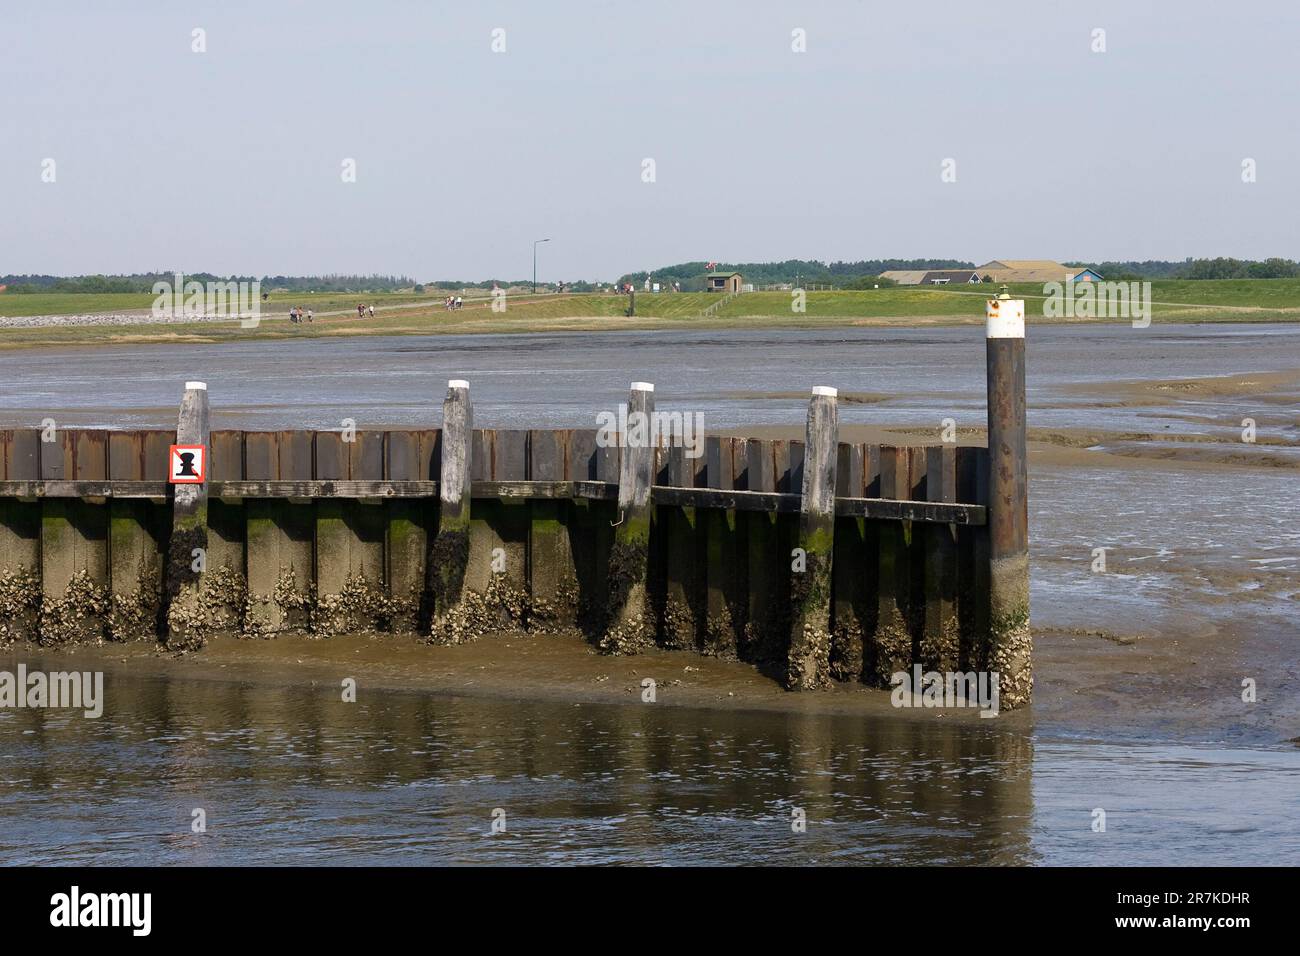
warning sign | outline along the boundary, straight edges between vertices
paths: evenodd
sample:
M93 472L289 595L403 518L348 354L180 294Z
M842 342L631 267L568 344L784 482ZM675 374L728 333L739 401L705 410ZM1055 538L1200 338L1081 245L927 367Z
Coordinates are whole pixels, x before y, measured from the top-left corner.
M169 458L170 462L169 483L201 483L205 482L206 450L204 445L171 445Z

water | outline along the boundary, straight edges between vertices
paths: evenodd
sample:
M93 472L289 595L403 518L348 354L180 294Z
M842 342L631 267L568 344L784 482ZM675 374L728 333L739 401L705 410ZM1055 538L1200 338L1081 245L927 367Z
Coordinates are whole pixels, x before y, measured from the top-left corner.
M950 415L962 426L984 424L985 356L982 326L930 329L725 330L415 337L411 336L249 342L245 344L58 349L0 353L0 425L37 427L46 416L65 423L109 427L173 427L183 382L196 379L208 382L214 427L338 429L343 418L355 418L358 429L437 425L447 379L464 377L471 382L476 426L502 428L596 427L595 414L625 400L632 379L655 382L657 408L704 412L707 429L804 422L808 389L814 384L831 384L843 392L884 396L889 400L868 405L841 404L842 423L933 424ZM1300 327L1287 325L1217 326L1155 325L1143 331L1120 325L1031 328L1027 349L1030 426L1152 431L1187 426L1175 412L1198 407L1172 397L1169 409L1104 407L1068 392L1070 384L1205 376L1300 367ZM1217 408L1225 425L1239 426L1238 409Z
M0 711L0 863L224 864L757 863L1075 864L1300 862L1300 753L1076 742L973 725L947 727L898 719L698 711L671 707L515 702L369 690L354 704L342 704L335 692L118 674L110 675L105 716L96 721L54 712ZM190 831L195 808L206 812L206 833ZM1092 832L1095 808L1106 811L1107 832ZM491 834L493 811L504 810L505 833ZM796 807L806 815L806 833L791 829Z
M1044 642L1034 721L919 722L899 717L698 710L676 707L492 699L370 688L355 705L302 681L278 685L113 671L103 718L0 709L0 862L187 863L857 863L1238 864L1300 863L1300 752L1285 741L1299 734L1300 667L1294 654L1300 509L1290 468L1195 469L1179 463L1113 459L1035 464L1030 477L1034 617L1039 626L1157 629L1184 642L1147 673L1150 651L1123 658L1093 686L1064 685L1075 663ZM859 329L337 339L232 345L0 352L0 425L170 426L185 379L210 382L214 427L317 428L435 425L446 379L465 376L473 383L476 423L485 427L593 427L595 412L624 400L630 379L655 381L659 408L704 411L707 429L803 422L808 386L823 383L884 400L840 406L845 424L982 424L985 394L981 328L920 330ZM1292 326L1180 326L1031 328L1028 370L1031 427L1153 432L1194 430L1232 437L1242 416L1291 415L1274 427L1294 437L1294 407L1170 396L1167 402L1126 405L1073 391L1077 384L1190 377L1300 368L1300 330ZM1241 675L1259 678L1258 706L1237 704ZM0 653L0 671L36 659L29 648ZM1092 550L1107 547L1110 574L1091 574ZM1218 630L1199 647L1190 636L1206 621ZM207 812L207 833L191 833L193 809ZM489 833L495 808L505 811L506 833ZM791 831L793 810L806 814L807 833ZM1107 812L1107 832L1092 831L1096 808ZM76 666L56 655L48 667Z

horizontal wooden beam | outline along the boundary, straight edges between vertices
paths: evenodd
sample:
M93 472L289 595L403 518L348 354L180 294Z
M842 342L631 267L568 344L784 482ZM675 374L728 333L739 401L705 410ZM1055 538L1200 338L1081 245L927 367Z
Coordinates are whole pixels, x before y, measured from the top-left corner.
M208 498L222 499L315 498L374 499L434 497L438 492L437 481L337 480L244 480L209 482ZM167 482L128 480L0 480L0 498L102 498L167 500L171 492ZM837 516L983 526L987 519L985 506L971 504L837 497L834 508ZM800 494L701 488L683 488L657 485L652 487L652 500L660 505L759 512L800 513ZM482 499L562 499L617 500L618 484L611 482L587 481L474 481L471 496Z
M798 513L800 509L801 496L797 494L704 488L685 488L655 485L651 490L655 504L671 506L690 506L742 511Z
M836 516L868 518L879 520L907 520L921 522L979 525L986 523L986 508L972 504L838 497L835 502ZM794 493L761 492L698 488L681 488L655 485L652 492L656 504L675 506L689 506L730 510L785 513L800 513L802 495Z
M165 500L170 496L169 484L163 481L112 480L0 480L0 497L8 497L34 499L45 498L143 498Z
M616 500L618 484L595 481L536 481L518 480L514 481L473 481L472 486L472 497L488 499L568 499L579 498L597 500Z
M438 483L434 481L340 480L264 480L220 481L209 483L209 496L224 499L253 498L326 498L371 499L432 497L437 494Z
M987 512L984 506L975 504L862 498L837 498L835 511L837 516L866 518L880 520L903 520L945 524L984 525L987 521Z

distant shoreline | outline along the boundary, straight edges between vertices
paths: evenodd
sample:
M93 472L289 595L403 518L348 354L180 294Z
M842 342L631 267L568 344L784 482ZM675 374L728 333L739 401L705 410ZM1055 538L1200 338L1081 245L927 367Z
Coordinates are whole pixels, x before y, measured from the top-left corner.
M263 317L256 328L242 328L238 320L208 319L179 322L143 320L126 314L0 318L0 351L89 346L176 345L211 345L257 340L265 341L351 337L455 335L512 335L680 330L785 330L843 328L930 328L984 325L983 315L776 315L764 314L697 317L577 315L531 316L521 307L515 316L492 314L485 305L472 307L468 302L461 313L421 313L408 306L405 314L381 314L366 320L334 315L317 315L311 324L291 324L284 316ZM1151 324L1274 324L1300 321L1300 312L1281 310L1233 311L1192 314L1183 309L1173 316L1154 315ZM1050 319L1028 317L1029 326L1096 325L1129 325L1130 319L1076 318Z

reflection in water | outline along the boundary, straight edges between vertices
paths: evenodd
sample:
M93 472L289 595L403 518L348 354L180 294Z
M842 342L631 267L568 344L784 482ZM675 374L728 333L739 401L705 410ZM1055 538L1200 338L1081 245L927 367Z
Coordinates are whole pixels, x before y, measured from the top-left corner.
M1221 750L1038 739L991 724L755 712L718 712L657 705L599 705L452 697L363 688L357 704L343 704L337 687L283 687L135 676L125 670L108 675L104 717L91 721L64 711L0 710L0 863L231 864L278 863L754 863L1083 864L1296 863L1300 858L1300 755L1293 751ZM495 807L506 811L506 833L489 833ZM206 812L207 833L190 832L195 808ZM1107 812L1107 833L1092 832L1093 809ZM807 815L805 834L790 827L796 807ZM0 669L14 669L15 659L0 656Z
M1031 746L1025 737L984 728L792 714L704 712L667 707L514 702L366 690L357 704L343 704L334 688L304 690L118 675L109 681L105 716L96 722L62 712L0 711L0 861L133 863L616 862L917 862L1015 863L1029 860ZM492 810L506 810L507 833L490 835ZM206 812L207 833L189 830L195 807ZM792 832L792 810L806 814L807 833Z

